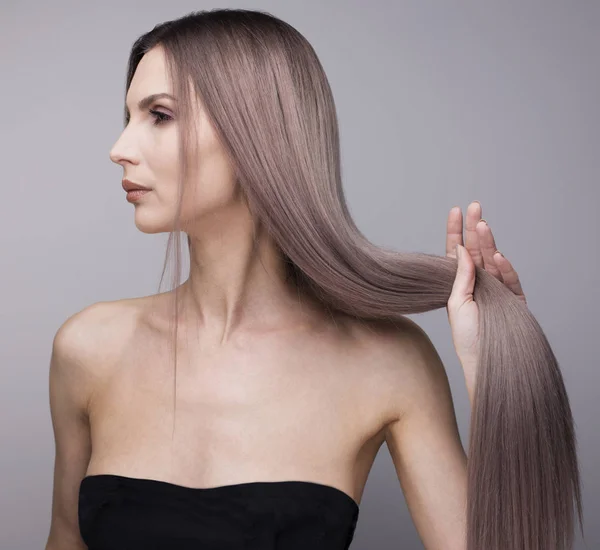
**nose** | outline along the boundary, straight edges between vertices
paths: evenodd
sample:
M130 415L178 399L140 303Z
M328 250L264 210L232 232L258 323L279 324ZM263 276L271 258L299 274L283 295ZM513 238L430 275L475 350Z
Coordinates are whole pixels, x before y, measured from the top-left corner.
M117 140L109 152L109 156L112 162L124 166L125 163L135 164L139 164L139 156L131 142L127 142L124 138L126 131L124 131Z

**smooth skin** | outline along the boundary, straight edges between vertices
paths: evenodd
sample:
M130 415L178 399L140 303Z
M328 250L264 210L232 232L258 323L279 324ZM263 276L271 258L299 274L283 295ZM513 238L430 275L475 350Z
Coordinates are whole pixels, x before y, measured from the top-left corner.
M182 330L200 334L203 353L224 353L246 335L263 331L292 329L328 320L328 311L308 296L299 297L296 289L286 282L285 262L264 227L256 226L236 180L232 165L201 104L197 101L193 119L196 123L197 148L191 161L192 179L185 191L181 216L182 226L190 240L190 270L188 279L180 286L182 300L180 319ZM97 303L71 316L60 328L54 338L49 376L50 405L55 439L55 458L52 518L46 550L78 550L85 547L79 533L77 513L79 483L86 473L91 454L90 404L93 394L102 383L103 370L110 362L105 355L120 345L107 334L119 317L119 309L111 304ZM159 45L145 54L138 65L126 97L129 120L110 150L110 159L122 169L122 177L151 190L131 207L136 227L144 234L169 232L176 209L180 167L178 155L178 116L176 99L161 96L144 105L143 99L156 94L174 94L168 75L163 50ZM125 202L120 178L115 177L114 186ZM254 249L254 232L259 241L258 254Z

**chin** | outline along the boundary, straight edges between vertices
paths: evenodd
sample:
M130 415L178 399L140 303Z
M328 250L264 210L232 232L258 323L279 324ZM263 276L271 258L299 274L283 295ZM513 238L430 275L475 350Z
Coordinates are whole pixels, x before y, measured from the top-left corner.
M171 230L171 225L168 220L162 216L158 216L155 212L142 208L136 207L135 216L135 224L138 230L144 233L149 234L166 233Z

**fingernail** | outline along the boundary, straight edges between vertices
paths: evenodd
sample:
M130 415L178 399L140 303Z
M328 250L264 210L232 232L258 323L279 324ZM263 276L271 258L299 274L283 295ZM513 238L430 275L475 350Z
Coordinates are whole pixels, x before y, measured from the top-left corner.
M480 222L484 222L487 226L487 222L486 220L482 218L483 219L480 219L478 223Z

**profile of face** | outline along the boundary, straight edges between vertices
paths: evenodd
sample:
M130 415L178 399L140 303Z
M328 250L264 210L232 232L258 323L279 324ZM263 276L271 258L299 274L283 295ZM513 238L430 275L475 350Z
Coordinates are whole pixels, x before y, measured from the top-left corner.
M135 207L135 223L138 229L145 233L170 232L176 211L180 170L178 154L179 139L177 127L180 122L177 117L177 101L168 97L158 97L144 105L143 100L151 95L164 93L173 95L163 50L160 46L156 46L145 54L139 62L127 93L126 104L131 119L109 152L111 160L123 167L123 179L127 179L150 190L133 203ZM199 100L193 105L196 112L194 118L197 134L197 150L190 165L192 175L184 190L181 214L182 227L190 236L195 230L206 231L213 220L222 226L225 213L234 214L239 208L244 207L234 175L230 160L217 138Z

